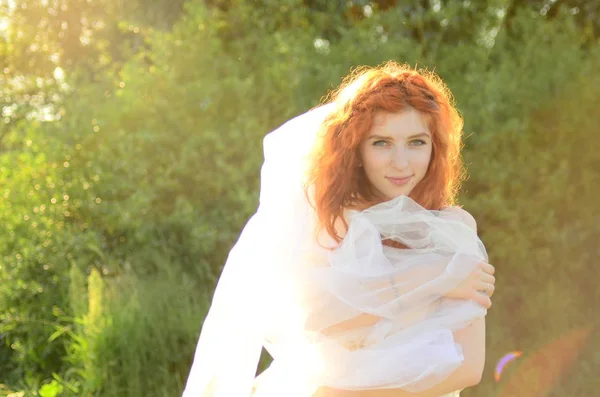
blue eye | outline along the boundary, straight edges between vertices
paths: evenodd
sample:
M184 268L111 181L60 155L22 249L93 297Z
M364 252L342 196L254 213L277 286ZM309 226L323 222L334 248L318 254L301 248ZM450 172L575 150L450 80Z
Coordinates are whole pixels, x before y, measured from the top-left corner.
M372 145L375 146L382 146L387 145L387 141L383 140L376 140L378 141L374 141Z
M422 146L427 144L427 142L421 139L419 139L411 141L411 144L416 144L418 146Z

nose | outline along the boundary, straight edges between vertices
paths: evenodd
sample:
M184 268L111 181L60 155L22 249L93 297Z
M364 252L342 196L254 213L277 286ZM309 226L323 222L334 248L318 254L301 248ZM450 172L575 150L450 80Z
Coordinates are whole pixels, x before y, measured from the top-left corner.
M391 165L398 169L402 169L407 168L409 164L408 159L408 154L406 149L403 145L399 145L395 150L391 151L392 155L391 158Z

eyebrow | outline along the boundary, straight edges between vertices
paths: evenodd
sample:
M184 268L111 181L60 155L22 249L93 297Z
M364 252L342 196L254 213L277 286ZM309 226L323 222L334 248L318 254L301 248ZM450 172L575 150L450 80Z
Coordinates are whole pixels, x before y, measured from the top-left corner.
M430 135L428 133L424 132L416 134L415 134L408 137L406 138L409 139L420 137L430 137ZM389 139L393 137L373 134L368 137L368 139Z

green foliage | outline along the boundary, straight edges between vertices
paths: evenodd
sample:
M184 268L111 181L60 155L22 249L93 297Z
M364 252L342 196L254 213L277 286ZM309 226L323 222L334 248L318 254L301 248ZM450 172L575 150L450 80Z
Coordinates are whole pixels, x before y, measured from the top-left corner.
M540 336L547 342L564 334L571 328L598 327L595 313L600 296L593 282L600 276L594 264L600 256L597 244L600 230L596 208L600 178L599 174L600 156L595 148L600 143L595 130L600 119L594 105L600 98L598 75L582 72L577 75L565 74L562 81L553 81L562 87L554 96L549 94L538 108L520 123L509 123L497 133L492 145L477 144L477 149L469 153L469 161L482 167L472 167L465 203L478 216L484 240L490 249L490 255L498 270L498 283L502 291L493 303L502 313L490 318L490 350L495 351L507 350L507 346L528 346L532 354L540 345ZM583 395L587 393L573 393L569 387L582 388L583 378L575 377L563 386L562 394ZM598 357L587 356L585 365L596 368L599 363ZM480 191L474 195L471 187ZM590 342L591 350L598 347Z
M173 394L173 390L181 390L190 364L188 340L197 338L198 327L207 309L205 296L197 293L198 283L187 277L163 275L164 278L152 277L122 276L106 285L98 271L91 273L88 284L88 310L85 315L77 320L74 332L69 332L70 343L66 358L70 365L60 382L70 387L65 392L65 396L92 395L96 396L125 395L161 396Z
M518 10L510 15L510 29L505 28L496 1L470 8L444 2L442 9L421 8L409 21L406 7L381 5L359 15L348 4L288 1L257 6L252 2L190 2L173 28L162 31L144 30L135 49L95 70L94 76L76 66L68 71L56 105L58 120L38 122L25 111L7 124L0 145L0 306L0 395L18 392L51 396L176 396L183 387L200 327L218 272L244 223L257 206L262 137L284 121L312 107L356 65L382 63L390 58L435 69L451 87L466 120L466 159L470 175L460 200L476 219L498 275L498 289L488 319L488 367L476 394L494 395L496 384L490 380L494 362L508 351L533 349L575 326L588 325L599 294L592 283L599 277L593 265L598 259L599 220L596 214L599 164L596 103L600 100L600 81L594 71L600 48L567 12L548 18ZM578 376L554 389L567 396L575 386L579 392L591 383ZM589 355L578 365L583 375L599 364L598 356ZM130 26L125 17L106 8L114 26ZM155 21L155 9L145 16L139 8L134 20ZM118 35L92 43L103 54L103 40L115 46ZM24 99L6 92L6 104ZM598 349L598 339L591 338L588 350ZM332 14L327 6L347 11ZM463 21L480 21L461 28Z
M55 380L54 380L50 383L46 384L40 388L39 393L40 397L55 397L61 395L64 389L64 387Z
M3 199L0 203L0 221L5 227L1 229L0 249L2 253L0 296L0 307L7 308L0 313L0 326L5 337L0 351L2 367L3 375L15 371L24 377L41 370L58 368L62 348L60 340L53 343L44 343L55 324L55 314L61 311L55 304L62 302L65 298L58 287L66 280L65 252L70 250L75 239L65 221L69 214L71 204L65 190L67 182L59 176L60 168L64 168L64 163L47 162L46 147L60 153L63 148L51 144L49 139L39 139L39 125L31 123L27 126L23 123L20 128L5 136L4 143L10 150L0 157L0 168ZM11 364L10 357L23 365L15 367ZM72 252L77 253L78 247Z
M188 278L142 278L124 278L111 286L111 297L107 307L107 325L96 335L94 348L97 361L94 368L105 371L105 377L100 389L100 395L133 395L158 396L173 395L175 391L182 390L191 362L189 351L189 340L196 340L199 329L199 325L206 312L206 297L196 292L199 285Z

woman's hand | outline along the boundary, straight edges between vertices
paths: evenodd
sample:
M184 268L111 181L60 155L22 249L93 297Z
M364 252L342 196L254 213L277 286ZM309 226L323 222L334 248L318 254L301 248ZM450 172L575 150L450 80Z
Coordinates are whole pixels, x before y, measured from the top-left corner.
M485 262L480 262L464 281L460 283L457 287L445 294L445 297L455 299L470 299L478 303L486 309L491 308L491 297L495 290L495 277L492 275L496 272L494 266Z

